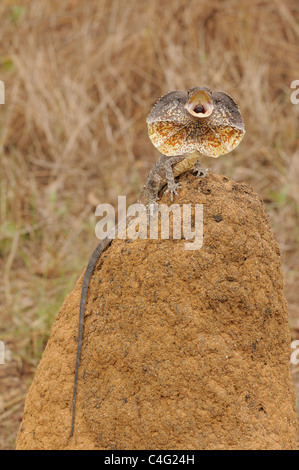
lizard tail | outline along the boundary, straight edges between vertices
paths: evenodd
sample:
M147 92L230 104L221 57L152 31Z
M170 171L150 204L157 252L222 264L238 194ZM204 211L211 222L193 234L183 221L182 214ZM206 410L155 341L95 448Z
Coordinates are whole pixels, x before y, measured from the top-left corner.
M89 284L94 268L100 256L105 249L111 244L112 240L106 237L103 241L99 243L92 254L86 269L83 281L80 304L79 322L78 341L76 361L75 370L75 374L73 395L72 406L72 420L70 437L73 436L75 416L76 395L77 391L78 377L80 358L82 345L85 308L86 301Z

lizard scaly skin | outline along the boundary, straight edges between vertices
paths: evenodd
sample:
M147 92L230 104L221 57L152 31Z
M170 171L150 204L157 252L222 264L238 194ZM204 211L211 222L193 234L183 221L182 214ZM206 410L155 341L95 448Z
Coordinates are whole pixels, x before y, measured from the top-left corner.
M205 171L200 170L199 156L204 155L216 158L233 150L241 141L245 132L244 124L238 106L230 96L223 92L214 92L206 87L198 87L183 91L172 91L161 97L153 108L147 119L149 137L154 145L162 154L151 170L137 202L141 203L147 207L156 202L160 190L167 184L172 200L181 184L175 183L174 178L195 166L199 176L205 176ZM95 266L100 256L112 244L112 239L107 236L97 246L92 254L86 269L83 281L80 304L78 340L72 407L72 420L70 437L74 431L76 398L79 368L82 345L86 299L90 280ZM117 234L117 226L114 233Z

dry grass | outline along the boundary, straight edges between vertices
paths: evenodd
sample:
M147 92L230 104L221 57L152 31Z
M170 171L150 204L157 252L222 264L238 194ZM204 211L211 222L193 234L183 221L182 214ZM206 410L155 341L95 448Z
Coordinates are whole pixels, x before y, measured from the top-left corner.
M211 170L252 184L265 200L273 230L283 252L283 263L293 331L299 328L298 286L299 276L299 160L298 129L299 107L290 103L290 83L299 77L299 5L297 1L183 0L146 1L132 0L93 0L83 3L78 0L19 1L17 5L3 0L0 6L0 78L6 84L6 104L0 107L0 156L1 160L0 217L0 258L3 280L0 287L1 321L0 337L12 351L11 361L1 368L3 376L0 387L0 447L12 448L22 409L8 405L19 403L47 340L50 326L64 297L85 265L96 242L94 208L100 202L116 203L118 194L127 194L130 203L134 201L157 154L147 136L145 118L155 100L166 91L204 84L231 93L240 105L248 133L239 148L231 155L209 163Z

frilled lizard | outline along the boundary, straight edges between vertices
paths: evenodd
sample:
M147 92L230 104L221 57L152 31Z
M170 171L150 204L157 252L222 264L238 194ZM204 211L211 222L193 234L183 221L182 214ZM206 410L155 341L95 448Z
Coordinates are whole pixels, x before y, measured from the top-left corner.
M203 171L200 166L199 157L202 155L216 158L232 151L241 141L245 133L244 124L238 107L234 100L225 92L213 91L206 87L197 87L184 91L172 91L162 96L155 105L147 118L148 134L153 144L162 154L151 170L138 200L147 207L157 201L159 192L166 184L172 200L181 184L175 182L174 178L185 172L193 167L199 176L205 176L207 170ZM86 269L83 281L80 305L78 341L72 407L72 414L71 437L74 430L75 410L78 376L83 334L85 307L89 283L95 266L100 256L112 242L112 238L106 237L97 246L92 254Z

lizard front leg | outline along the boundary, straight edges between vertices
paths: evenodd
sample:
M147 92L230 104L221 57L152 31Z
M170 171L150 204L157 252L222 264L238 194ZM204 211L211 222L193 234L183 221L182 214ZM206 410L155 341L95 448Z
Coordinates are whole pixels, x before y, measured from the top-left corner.
M172 166L173 164L177 163L177 157L170 157L164 162L165 168L165 173L167 184L167 189L165 193L171 192L170 193L171 202L173 202L174 195L178 195L177 189L181 188L181 183L176 183L174 179L174 176Z
M172 184L172 180L174 183L174 177L178 176L182 171L178 172L178 174L173 174L173 170L171 165L177 164L181 162L185 159L185 155L169 157L162 154L151 170L147 178L146 182L140 195L138 199L138 203L142 203L148 206L155 204L158 199L159 192L166 184L169 185L168 181L170 181L170 187Z

